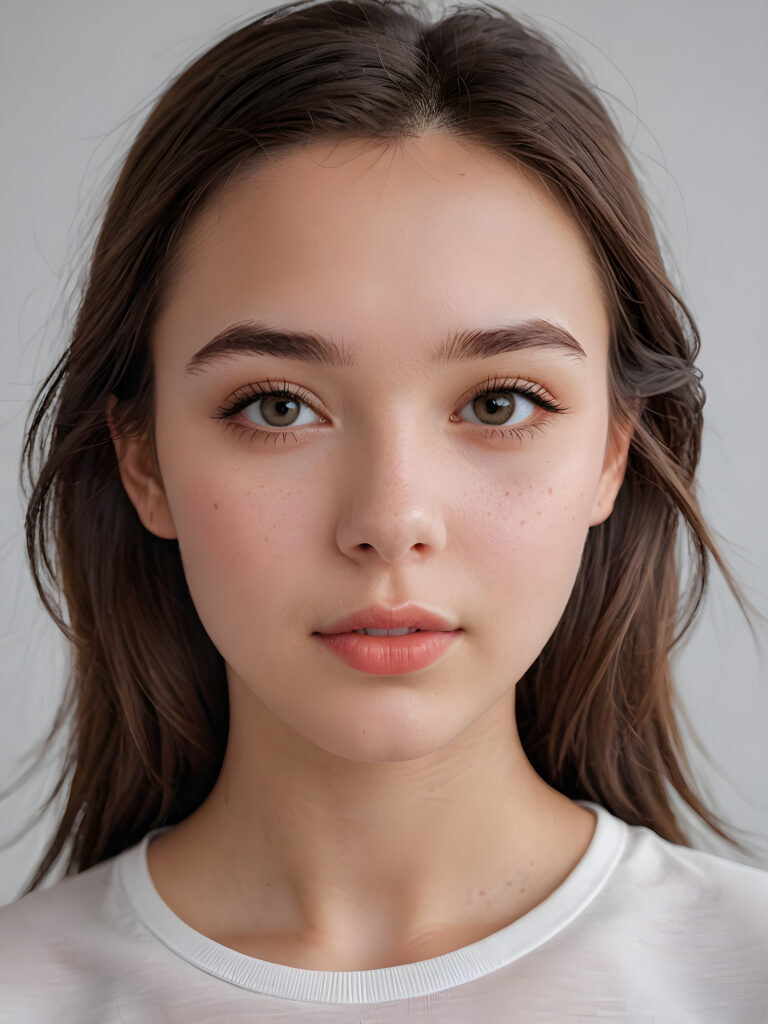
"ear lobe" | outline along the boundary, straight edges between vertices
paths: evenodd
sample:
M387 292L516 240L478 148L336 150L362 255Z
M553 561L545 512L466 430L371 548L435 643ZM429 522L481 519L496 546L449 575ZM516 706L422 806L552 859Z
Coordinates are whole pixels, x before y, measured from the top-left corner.
M630 443L634 432L634 425L629 420L615 423L611 428L606 446L605 458L590 521L590 526L598 525L606 520L611 513L625 474Z
M115 424L114 409L118 400L114 394L110 394L107 399L106 417L116 454L123 486L143 525L156 536L167 539L175 539L177 535L165 494L164 488L149 437L120 434Z

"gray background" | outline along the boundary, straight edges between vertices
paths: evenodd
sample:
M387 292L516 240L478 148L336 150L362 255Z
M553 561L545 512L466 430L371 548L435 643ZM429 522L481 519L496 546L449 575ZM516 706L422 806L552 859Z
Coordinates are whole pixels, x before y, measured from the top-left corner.
M50 726L61 695L67 655L63 639L42 609L24 559L23 510L17 477L24 419L34 391L66 343L66 328L76 304L80 268L116 166L164 84L185 62L264 7L237 0L0 0L1 152L0 345L0 789L15 779L22 757ZM768 375L765 316L768 142L766 130L768 7L762 0L742 0L727 5L707 0L647 0L642 4L612 0L531 0L508 9L530 15L578 57L619 118L657 222L672 273L698 320L704 344L700 361L708 396L700 488L703 507L737 576L762 613L768 612L766 569L765 385ZM762 851L752 861L768 868L768 691L764 659L717 575L697 628L677 663L680 696L714 766L687 740L696 778L714 810L755 835ZM0 853L0 904L16 898L51 834L61 795L52 812ZM0 844L8 844L53 787L62 741L40 772L0 807ZM744 860L703 833L693 832L696 846ZM757 623L761 642L768 636L765 623Z

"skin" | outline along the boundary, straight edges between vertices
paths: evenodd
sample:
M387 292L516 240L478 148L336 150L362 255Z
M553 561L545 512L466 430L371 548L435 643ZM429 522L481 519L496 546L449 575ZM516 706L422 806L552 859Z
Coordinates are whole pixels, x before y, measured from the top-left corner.
M535 773L521 748L514 715L515 685L551 636L570 595L589 528L608 517L625 470L629 432L608 420L608 313L586 242L568 213L529 172L476 146L435 131L398 144L313 143L232 179L192 223L182 240L179 266L152 337L157 394L156 465L146 439L113 436L124 486L144 526L160 537L177 538L189 587L202 622L226 662L231 722L224 764L216 785L196 813L149 844L150 873L161 897L188 924L224 945L265 960L316 970L365 970L424 960L477 941L524 915L556 889L584 855L594 833L594 814L558 793ZM398 605L412 600L446 614L465 630L436 664L395 677L363 673L341 663L311 634L372 603ZM184 375L186 361L221 329L249 318L342 339L359 364L350 370L242 353L195 375ZM529 349L427 370L427 352L453 330L493 326L535 315L567 327L587 353L582 361L561 350ZM269 380L287 381L314 396L287 442L261 444L214 415L238 387ZM489 377L520 378L543 387L566 411L530 415L541 427L523 438L487 438L471 391ZM269 408L256 400L236 417L248 429L268 423Z

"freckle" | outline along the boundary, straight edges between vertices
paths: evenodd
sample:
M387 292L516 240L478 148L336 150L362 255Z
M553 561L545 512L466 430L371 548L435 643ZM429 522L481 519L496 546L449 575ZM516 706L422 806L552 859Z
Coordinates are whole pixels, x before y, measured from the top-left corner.
M525 525L526 523L526 521L525 520L521 520L520 523L520 525Z
M542 515L542 512L541 511L537 511L537 515L540 516Z
M479 894L480 896L484 896L485 894L485 890L479 890Z
M508 489L505 493L506 496L509 496L510 491L509 493Z
M518 490L518 496L522 496L523 493L521 489L519 492Z
M548 493L551 495L553 492L551 487L548 488Z

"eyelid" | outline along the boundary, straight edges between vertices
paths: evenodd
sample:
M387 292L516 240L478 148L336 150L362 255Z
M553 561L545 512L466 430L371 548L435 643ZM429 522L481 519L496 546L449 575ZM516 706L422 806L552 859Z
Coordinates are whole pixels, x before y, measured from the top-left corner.
M489 376L485 381L469 391L466 397L461 400L461 407L469 401L478 396L487 392L498 391L510 391L520 393L542 407L553 412L562 412L567 411L552 395L546 388L539 384L520 377L513 378Z
M279 381L267 380L244 385L234 391L227 399L224 404L217 409L214 418L224 418L233 414L238 404L242 402L241 408L253 402L266 395L284 392L298 398L324 420L327 419L316 406L319 404L313 395L301 386L284 380Z
M550 406L564 412L565 410L545 387L526 378L489 376L482 382L469 389L457 402L459 409L468 401L488 391L519 391L529 397L539 398L544 406ZM300 385L284 380L274 381L269 378L263 381L244 385L236 389L227 399L225 405L219 408L218 412L230 411L240 399L250 399L254 401L260 396L277 392L286 392L293 393L319 415L324 415L315 407L319 403L312 394Z

